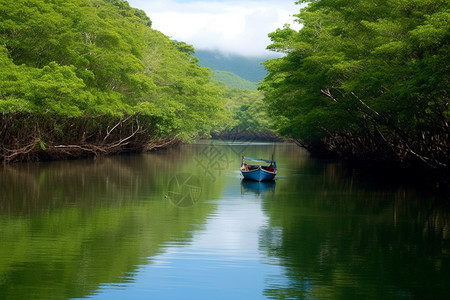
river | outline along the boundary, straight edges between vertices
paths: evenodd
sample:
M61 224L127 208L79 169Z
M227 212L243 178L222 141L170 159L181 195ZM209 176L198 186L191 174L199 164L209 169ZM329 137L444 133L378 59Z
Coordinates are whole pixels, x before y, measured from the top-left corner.
M450 293L450 209L447 200L423 188L385 179L345 167L339 162L310 158L307 152L293 144L219 141L205 141L165 151L82 160L0 165L0 299L331 299L449 299ZM274 151L278 166L277 181L270 183L244 182L238 170L242 154L269 159Z

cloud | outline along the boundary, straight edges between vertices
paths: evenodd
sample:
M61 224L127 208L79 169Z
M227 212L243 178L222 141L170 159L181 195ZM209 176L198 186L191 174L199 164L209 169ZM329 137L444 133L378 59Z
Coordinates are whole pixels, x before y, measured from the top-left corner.
M153 22L153 27L176 40L184 41L193 45L197 49L219 50L225 53L238 54L248 56L259 56L271 54L265 48L271 43L267 35L287 23L292 24L294 19L293 15L299 12L300 6L294 4L295 0L263 0L259 1L251 0L238 1L234 0L211 1L199 0L188 1L164 0L129 0L130 5L144 10ZM298 23L293 28L299 27Z

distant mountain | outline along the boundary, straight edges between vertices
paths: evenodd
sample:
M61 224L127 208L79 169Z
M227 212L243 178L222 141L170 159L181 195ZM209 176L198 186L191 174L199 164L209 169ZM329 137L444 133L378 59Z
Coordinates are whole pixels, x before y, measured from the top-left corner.
M225 83L228 87L246 90L256 90L258 86L257 82L250 81L243 78L234 73L226 71L213 70L215 80Z
M199 57L199 66L208 67L213 70L226 71L234 73L249 81L256 82L261 81L266 76L267 72L260 62L264 62L271 57L248 57L236 55L231 55L223 54L217 51L197 50L194 56Z

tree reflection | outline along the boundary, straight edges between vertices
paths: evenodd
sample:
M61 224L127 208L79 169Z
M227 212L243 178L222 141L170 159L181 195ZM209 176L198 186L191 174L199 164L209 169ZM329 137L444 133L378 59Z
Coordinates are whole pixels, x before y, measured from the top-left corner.
M381 188L373 180L369 186L366 179L360 182L358 174L349 173L334 163L325 163L310 161L300 167L299 175L291 181L278 181L276 200L265 197L264 208L270 218L270 226L261 235L261 248L271 257L276 257L285 270L288 282L268 282L264 294L270 299L296 299L411 298L424 298L445 299L450 293L448 282L450 275L450 206L437 197L425 196L413 188L392 185Z
M216 206L214 201L204 201L218 198L222 191L223 182L202 185L203 190L197 205L187 208L176 207L166 198L168 182L178 172L192 168L193 163L190 151L170 152L141 155L102 158L98 160L68 161L4 166L0 171L1 194L0 199L0 299L65 299L92 295L102 283L122 283L131 281L140 266L148 263L149 258L163 251L166 244L172 241L187 242L192 238L194 228L199 228Z

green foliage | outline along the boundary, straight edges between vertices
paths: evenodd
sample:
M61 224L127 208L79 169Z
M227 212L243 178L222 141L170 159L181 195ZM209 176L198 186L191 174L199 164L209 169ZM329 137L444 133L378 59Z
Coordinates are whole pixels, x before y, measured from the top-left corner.
M230 132L247 132L251 130L252 134L272 131L272 114L267 112L267 106L263 101L263 95L260 91L256 91L235 89L227 89L225 95L227 102L226 106L231 116L232 120L229 124L226 130Z
M198 58L190 56L196 51L193 47L182 42L173 42L166 36L151 28L151 21L143 11L132 8L124 0L45 0L24 0L12 1L0 0L0 114L31 114L39 118L61 118L86 117L104 121L110 117L141 116L147 123L138 125L152 131L156 127L155 138L168 136L189 139L202 135L208 135L210 130L221 126L225 118L225 111L222 91L212 80L208 70L197 65ZM100 122L98 126L109 124Z
M448 3L442 0L412 1L395 0L389 1L362 1L321 0L312 2L297 15L299 21L304 27L298 32L286 27L269 35L273 42L268 49L286 53L284 57L267 61L265 65L269 73L260 88L265 92L266 103L276 114L276 127L280 133L297 139L310 146L321 144L328 150L347 157L370 158L403 161L417 161L433 168L442 168L448 166L449 149L448 140L449 103L448 90L450 73L448 69L449 13Z
M35 113L44 116L44 115L73 117L82 115L84 111L88 111L93 99L92 94L85 90L85 85L81 79L76 76L73 66L60 66L53 62L41 69L37 69L24 66L16 66L7 58L5 49L1 47L3 51L1 51L0 64L2 67L0 73L0 84L1 88L0 93L0 109L3 113L24 112Z

